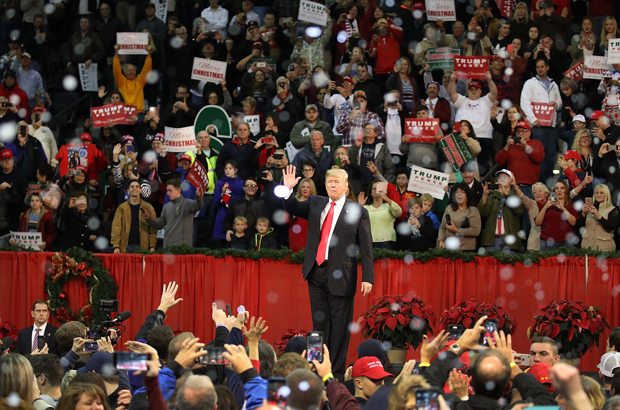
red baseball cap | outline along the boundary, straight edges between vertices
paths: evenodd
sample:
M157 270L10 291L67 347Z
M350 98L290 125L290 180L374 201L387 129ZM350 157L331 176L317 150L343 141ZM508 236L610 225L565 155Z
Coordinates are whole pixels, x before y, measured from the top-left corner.
M73 168L74 171L80 171L84 173L85 175L87 172L87 168L82 165L78 165Z
M425 10L425 6L424 2L420 1L418 1L413 4L413 10Z
M352 78L348 76L346 77L344 77L343 82L346 81L350 82L350 83L354 84L354 82Z
M0 152L0 160L3 160L13 158L13 154L11 150L9 149L5 149L1 151Z
M594 110L592 114L591 115L590 120L595 120L605 115L603 111L597 110L595 112Z
M263 48L263 43L259 41L255 41L252 46L252 48L259 47Z
M580 161L581 159L581 158L580 154L575 151L571 150L567 150L565 154L564 155L565 160L572 159L576 161Z
M354 363L352 371L352 378L360 377L364 376L374 380L382 379L389 376L393 375L385 371L381 362L377 357L369 356L359 359Z
M519 121L516 126L515 128L522 128L527 129L531 131L531 125L526 121Z
M473 80L475 81L471 81L468 86L468 89L472 87L475 87L481 90L482 90L482 86L480 82Z
M546 385L551 385L546 388L551 392L555 391L552 386L552 382L549 377L549 371L552 367L551 365L543 362L538 362L531 366L526 372L532 374L541 384Z
M92 142L92 137L87 133L82 133L80 136L80 140L84 141L88 141Z
M190 162L191 164L192 160L191 156L187 154L184 154L180 156L179 161L182 160L186 160Z

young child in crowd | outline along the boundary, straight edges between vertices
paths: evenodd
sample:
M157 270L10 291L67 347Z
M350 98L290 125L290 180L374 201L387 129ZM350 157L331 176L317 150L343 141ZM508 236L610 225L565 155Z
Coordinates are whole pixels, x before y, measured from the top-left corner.
M432 211L434 203L434 199L431 194L426 193L421 196L422 206L422 213L428 217L433 221L434 229L438 230L440 226L440 222L436 215Z
M250 241L249 246L249 250L274 249L279 249L278 244L277 238L273 228L270 227L269 218L262 217L257 219L256 228L257 232L254 236Z
M237 216L234 220L234 232L231 230L227 231L226 236L227 241L230 242L230 248L238 250L248 250L250 240L249 236L245 234L247 227L247 219L242 216Z
M433 222L429 216L423 214L423 202L421 197L416 197L409 200L409 213L407 223L411 230L411 238L409 244L409 250L415 252L423 252L435 246L438 230L434 227Z

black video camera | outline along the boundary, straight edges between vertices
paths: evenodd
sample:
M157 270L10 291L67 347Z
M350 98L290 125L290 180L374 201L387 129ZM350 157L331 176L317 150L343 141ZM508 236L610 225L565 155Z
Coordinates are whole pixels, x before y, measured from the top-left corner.
M115 345L118 341L118 336L123 333L117 330L117 337L113 339L111 331L114 327L115 321L114 323L110 313L119 311L119 300L110 300L100 299L99 304L100 310L107 313L107 318L99 324L94 325L90 327L91 330L87 331L87 339L94 340L110 337L113 345Z

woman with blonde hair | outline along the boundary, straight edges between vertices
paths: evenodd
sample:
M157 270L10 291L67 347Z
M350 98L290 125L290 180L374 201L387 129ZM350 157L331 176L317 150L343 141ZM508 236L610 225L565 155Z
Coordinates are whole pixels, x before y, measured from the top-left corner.
M599 40L599 47L604 51L606 51L608 44L608 40L612 38L620 38L620 29L618 28L618 24L616 20L613 16L608 16L604 21L602 27L601 35Z
M594 198L587 198L577 223L578 228L585 225L585 230L583 231L581 247L584 249L589 248L596 250L607 251L611 251L616 249L614 238L614 232L620 222L620 217L618 209L612 204L611 195L608 187L604 183L596 186L594 193Z
M583 376L580 380L581 385L587 395L593 410L601 410L605 402L605 396L602 390L600 385L593 379L587 376ZM555 399L559 406L563 406L565 410L573 410L573 408L565 397L560 394Z
M306 246L308 227L308 220L289 215L289 248L294 252L298 252ZM306 201L312 195L317 195L317 190L313 180L310 178L305 178L300 181L299 187L295 193L295 197L298 202Z
M86 409L93 410L110 410L104 391L98 386L93 384L79 383L72 383L63 394L60 399L57 406L58 409L67 410L81 410Z
M527 4L524 2L519 2L516 6L511 22L511 28L510 33L512 38L519 38L522 42L526 42L528 39L529 28L532 26L532 22L530 18Z
M31 364L24 356L14 353L9 353L1 357L0 364L2 375L2 403L3 407L7 405L7 397L11 393L16 393L21 400L20 404L20 408L33 408L35 400L40 400L37 386L36 381Z
M522 204L527 211L530 221L530 230L527 243L527 250L529 251L533 250L537 251L540 250L540 243L541 227L536 224L535 220L539 213L539 209L543 207L548 200L549 196L549 190L546 185L540 182L533 184L531 188L534 199L528 198L520 189L514 178L511 179L511 184L516 194L520 199Z
M588 174L592 175L592 164L593 160L592 153L592 137L589 130L585 128L585 125L579 121L575 121L574 124L580 123L580 127L583 125L584 128L578 130L575 136L571 150L575 151L581 155L581 159L579 164L581 169L588 173Z

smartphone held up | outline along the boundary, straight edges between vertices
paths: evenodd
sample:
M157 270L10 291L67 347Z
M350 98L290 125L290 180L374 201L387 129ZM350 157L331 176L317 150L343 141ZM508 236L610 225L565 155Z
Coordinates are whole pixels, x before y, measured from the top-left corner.
M314 331L307 333L306 337L307 341L306 351L307 359L310 363L311 361L316 360L321 363L323 362L323 332Z

